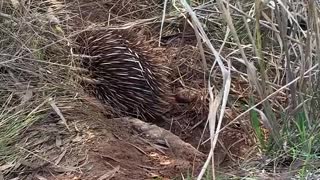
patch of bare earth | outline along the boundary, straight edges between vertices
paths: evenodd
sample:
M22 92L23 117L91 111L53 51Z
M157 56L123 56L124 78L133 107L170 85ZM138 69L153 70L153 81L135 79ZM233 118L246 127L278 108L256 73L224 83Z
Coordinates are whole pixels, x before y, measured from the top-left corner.
M92 179L146 179L159 178L166 179L181 178L181 174L193 173L197 174L204 162L206 155L196 149L202 132L200 128L189 132L189 137L180 133L180 137L172 134L182 132L177 130L172 133L169 131L152 124L143 122L137 119L125 118L111 118L105 115L101 109L91 103L83 102L85 103L71 109L63 109L62 111L68 122L68 127L61 121L60 117L53 112L41 121L30 128L25 132L24 137L18 145L21 149L20 153L27 157L15 165L8 177L19 177L27 179L56 179L60 180L67 179L83 179L87 180ZM240 133L236 134L234 130L229 129L221 134L220 143L215 154L219 164L222 165L233 159L234 155L242 154L245 137L239 137ZM209 146L200 146L204 152L208 151Z
M60 123L60 119L54 112L25 132L25 137L18 146L23 147L20 152L29 157L25 160L21 161L11 173L11 177L19 176L28 179L41 178L54 179L148 179L157 177L168 178L178 177L180 173L190 172L195 167L197 170L203 159L204 155L188 144L182 141L176 136L165 130L151 124L145 123L136 119L124 118L107 118L96 106L81 104L83 105L71 110L64 110L64 113L68 120L69 131L64 123Z

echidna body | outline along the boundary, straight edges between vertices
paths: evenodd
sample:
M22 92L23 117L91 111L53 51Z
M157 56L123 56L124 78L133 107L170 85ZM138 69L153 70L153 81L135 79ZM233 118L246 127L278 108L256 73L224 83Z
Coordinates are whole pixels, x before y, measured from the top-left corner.
M78 45L77 53L82 56L80 66L88 71L86 85L86 90L87 90L98 99L104 103L109 104L123 115L129 115L147 120L157 120L163 117L161 114L163 109L167 103L164 99L165 93L165 84L163 72L156 63L149 60L145 55L141 55L138 51L131 48L133 46L130 42L115 31L107 30L101 30L99 31L84 32L78 37L76 41Z

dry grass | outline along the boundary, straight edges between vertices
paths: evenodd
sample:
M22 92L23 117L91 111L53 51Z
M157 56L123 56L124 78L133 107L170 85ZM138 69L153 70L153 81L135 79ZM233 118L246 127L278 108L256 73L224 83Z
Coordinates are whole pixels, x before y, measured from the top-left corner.
M22 150L17 143L21 139L21 135L36 121L45 120L50 112L52 112L52 104L58 104L62 110L66 101L73 101L76 93L69 90L77 88L70 72L72 61L68 56L69 52L63 33L53 22L49 23L52 18L49 14L41 14L40 7L34 4L27 4L21 5L8 1L2 2L0 24L0 35L1 39L0 52L0 79L1 83L0 92L0 100L2 105L0 109L0 145L1 169L2 173L7 174L12 171L19 169L19 163L21 158L27 158L29 153ZM39 141L35 138L34 141Z
M305 178L312 169L317 169L317 163L320 131L318 125L318 62L320 50L320 32L318 24L319 18L316 2L310 1L308 7L303 0L291 2L289 11L281 0L275 8L258 1L219 1L215 2L207 1L169 1L163 17L164 5L156 1L119 1L115 0L102 3L91 1L84 3L77 1L67 1L54 10L54 14L39 14L41 6L24 5L15 7L7 2L2 3L0 17L0 59L0 94L2 107L0 113L0 147L1 166L9 164L17 158L17 148L13 146L21 133L35 122L44 118L52 107L49 102L61 103L73 100L76 93L71 90L78 88L74 80L74 60L70 55L68 43L77 32L90 27L110 26L129 29L138 25L154 46L158 44L159 35L161 35L162 46L167 48L162 55L167 57L174 56L175 60L165 62L173 69L170 86L174 93L187 89L191 91L191 102L178 108L172 115L187 117L189 122L181 126L182 129L193 129L201 121L208 120L211 137L211 146L213 150L218 142L218 134L226 128L238 123L249 138L254 140L256 145L243 157L232 156L241 160L240 165L232 168L232 172L226 176L264 176L277 175L281 177L289 175L282 174L280 162L299 165L285 167L286 171L290 171ZM307 29L301 29L304 24L295 24L288 35L286 18L291 18L293 23L301 17L306 19L308 25ZM198 177L199 180L207 168L205 166ZM215 158L209 156L206 166ZM262 154L269 155L265 163ZM234 116L229 117L228 111L234 112ZM269 170L263 175L263 170ZM223 121L226 126L221 127ZM213 166L212 171L217 171Z
M257 142L257 151L267 152L268 155L275 157L280 153L286 157L294 157L290 160L283 160L287 158L273 158L274 166L280 161L298 162L303 161L303 165L290 169L294 171L300 168L299 174L304 177L311 167L306 163L311 157L316 158L317 150L311 147L318 147L317 141L309 141L310 149L300 150L301 145L308 141L306 137L317 137L319 133L318 126L310 121L317 121L311 104L306 105L307 100L313 100L314 104L317 100L316 94L308 95L316 84L311 80L317 72L318 27L315 23L318 19L316 4L309 3L309 8L305 2L297 1L285 5L280 0L275 9L258 1L238 2L234 1L227 3L218 0L217 3L208 2L200 3L192 2L196 16L191 16L189 24L198 28L194 31L199 34L211 55L201 55L207 60L214 59L219 63L219 58L211 47L219 47L225 67L229 61L233 61L231 69L233 79L232 83L233 87L242 81L247 82L249 86L245 92L241 92L241 98L245 99L248 109L233 119L229 124L229 126L251 111L252 128ZM221 109L219 113L224 111L222 96L217 94L216 101L210 101L210 111L214 114L211 119L209 114L209 121L215 121L218 105ZM183 7L177 3L176 7L179 11L193 14L192 10L187 8L188 4L182 2ZM222 20L226 22L226 26L220 26L222 33L218 33L210 28L217 27L216 23ZM227 87L224 80L222 87L217 86L215 90L219 89L227 95ZM304 17L309 25L305 27L299 17ZM207 27L206 32L209 37L201 32L202 26ZM214 133L220 130L213 125L210 131ZM290 31L288 27L287 18L291 19ZM220 15L221 19L217 20L213 14ZM307 32L311 32L310 37L302 35ZM290 148L282 145L290 142ZM223 78L227 77L223 69L222 71ZM201 24L193 23L197 20L201 20ZM271 135L263 133L266 129ZM255 110L260 116L253 115ZM309 129L313 133L308 133L305 129ZM224 69L223 65L219 64L219 68ZM198 46L201 53L201 47L198 41ZM290 10L285 6L290 4ZM276 170L271 173L281 173ZM235 111L242 112L241 108ZM212 142L213 148L216 142ZM264 136L268 136L266 141ZM300 114L298 118L296 113ZM299 155L295 154L297 150Z

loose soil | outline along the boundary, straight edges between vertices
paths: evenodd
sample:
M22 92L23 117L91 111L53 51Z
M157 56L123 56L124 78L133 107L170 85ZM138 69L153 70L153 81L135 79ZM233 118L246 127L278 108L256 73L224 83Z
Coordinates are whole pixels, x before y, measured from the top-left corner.
M20 162L19 168L12 172L11 177L19 176L23 179L37 179L41 178L62 180L65 179L83 179L87 180L92 179L152 179L156 178L165 179L181 179L183 174L185 178L189 174L197 174L202 166L206 156L187 144L190 143L196 147L198 143L197 141L201 135L200 130L191 132L194 138L181 136L180 138L161 128L158 129L162 132L157 135L156 131L149 131L139 125L134 125L129 122L140 122L136 119L124 118L109 118L104 114L102 109L95 103L87 102L79 105L71 109L67 108L63 110L63 115L67 118L69 131L64 123L62 123L60 117L53 112L42 120L28 129L25 133L25 137L18 146L22 147L21 153L28 154L30 161L27 159ZM244 144L231 146L231 144L242 139L230 130L222 134L220 140L225 145L223 149L220 145L215 152L218 165L222 166L228 162L228 157L227 152L232 152L240 154ZM145 123L144 126L152 126L152 124ZM181 139L184 139L187 143L183 144ZM209 149L201 148L206 151ZM150 127L149 130L154 128Z

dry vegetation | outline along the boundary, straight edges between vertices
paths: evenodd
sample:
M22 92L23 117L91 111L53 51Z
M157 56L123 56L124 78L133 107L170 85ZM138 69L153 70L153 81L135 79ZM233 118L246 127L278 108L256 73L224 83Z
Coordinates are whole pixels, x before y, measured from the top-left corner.
M319 84L320 34L318 1L284 0L266 2L257 0L246 1L232 0L228 2L219 0L172 1L142 0L131 1L119 0L55 0L5 1L1 0L0 6L0 179L143 179L150 178L167 179L231 179L251 178L280 179L317 179L320 149L319 104ZM138 120L113 118L107 109L83 92L77 82L77 57L70 51L74 37L80 32L90 28L106 28L125 29L138 36L134 39L145 41L143 47L171 68L170 88L178 101L167 113L173 118L172 122L152 126Z

